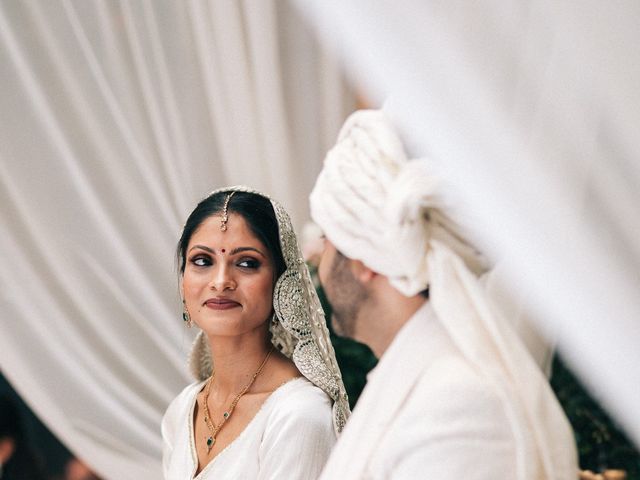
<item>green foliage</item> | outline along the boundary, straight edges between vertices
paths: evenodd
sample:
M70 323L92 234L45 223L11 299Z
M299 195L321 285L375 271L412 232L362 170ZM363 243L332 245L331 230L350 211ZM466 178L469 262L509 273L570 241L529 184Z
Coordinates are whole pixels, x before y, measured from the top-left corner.
M553 365L551 385L559 400L573 428L578 448L580 468L595 471L602 471L607 468L627 470L628 480L640 479L640 455L625 435L599 405L586 391L564 364L560 358L556 355Z

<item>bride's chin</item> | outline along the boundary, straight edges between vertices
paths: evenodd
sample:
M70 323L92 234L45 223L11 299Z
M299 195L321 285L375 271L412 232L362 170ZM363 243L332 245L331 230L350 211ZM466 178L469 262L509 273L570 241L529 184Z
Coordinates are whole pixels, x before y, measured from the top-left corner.
M207 336L212 337L234 337L262 332L265 336L268 329L269 319L259 323L248 323L240 319L235 318L219 319L212 319L201 319L200 323L195 323L199 328L204 331Z

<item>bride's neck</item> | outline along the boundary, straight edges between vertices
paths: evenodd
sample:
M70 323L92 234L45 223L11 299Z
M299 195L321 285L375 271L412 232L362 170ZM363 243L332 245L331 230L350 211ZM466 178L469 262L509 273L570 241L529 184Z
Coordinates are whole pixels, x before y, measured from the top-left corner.
M270 350L270 346L264 340L242 341L232 338L210 338L210 345L215 373L215 378L212 386L219 395L224 396L235 394L246 386Z

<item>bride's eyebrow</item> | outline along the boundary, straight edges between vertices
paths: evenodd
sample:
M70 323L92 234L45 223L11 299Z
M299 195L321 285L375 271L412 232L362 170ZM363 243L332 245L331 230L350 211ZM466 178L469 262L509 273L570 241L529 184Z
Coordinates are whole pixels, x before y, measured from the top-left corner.
M263 257L264 258L266 258L265 254L262 253L259 249L252 247L237 247L230 252L231 255L235 255L235 254L247 251L252 251L257 253Z
M212 254L213 254L217 253L212 249L206 246L202 245L195 245L189 249L189 253L190 252L195 249L200 249L208 252Z
M257 253L264 258L267 258L265 254L258 249L254 247L244 246L246 247L238 247L234 249L230 252L230 255L233 255L247 251L252 251ZM210 253L214 255L217 254L215 250L203 245L195 245L189 249L189 253L190 252L195 249L200 249Z

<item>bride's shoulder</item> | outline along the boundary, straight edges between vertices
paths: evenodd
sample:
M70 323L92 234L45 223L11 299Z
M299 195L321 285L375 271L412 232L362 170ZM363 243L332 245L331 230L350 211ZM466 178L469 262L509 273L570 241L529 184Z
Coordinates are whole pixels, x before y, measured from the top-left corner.
M167 413L171 412L180 411L187 409L190 409L191 404L194 400L195 397L200 391L203 387L206 381L199 381L188 385L175 397L173 399L169 405L166 411Z
M319 415L323 417L327 415L331 416L331 401L328 395L321 389L304 377L298 377L289 380L279 387L274 393L275 397L274 408L278 413L290 416L294 416L311 417Z
M335 440L332 412L332 403L327 394L304 377L298 377L287 382L276 390L273 395L266 426L266 432L274 431L278 432L289 431L296 438L301 434Z
M162 418L161 426L163 438L168 442L172 442L177 433L183 426L187 424L186 420L191 411L192 406L195 401L195 397L202 387L205 382L197 382L187 386L171 401Z

